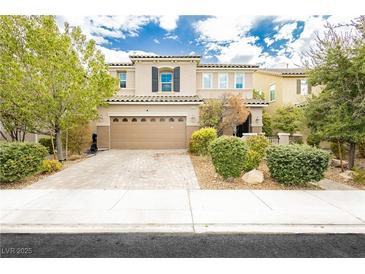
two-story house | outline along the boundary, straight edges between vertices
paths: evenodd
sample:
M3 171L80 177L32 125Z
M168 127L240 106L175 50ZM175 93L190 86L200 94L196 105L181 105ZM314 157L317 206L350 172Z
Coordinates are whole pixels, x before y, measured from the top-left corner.
M254 74L253 81L253 85L255 89L263 94L265 99L270 103L267 110L271 115L279 107L289 105L299 106L305 103L310 94L317 94L321 91L319 86L311 87L307 80L306 70L303 68L283 68L279 69L258 69Z
M111 74L119 79L120 88L117 94L108 100L108 106L99 108L99 119L95 124L95 129L98 135L98 146L102 148L121 149L142 149L187 148L191 134L199 128L199 105L203 104L205 100L214 98L218 99L227 94L241 94L250 110L250 116L244 124L237 127L237 135L239 136L246 132L260 133L262 128L262 109L268 105L266 101L253 99L253 74L259 67L255 65L231 64L202 64L200 56L130 56L131 63L115 64L109 64ZM226 130L226 134L233 133Z

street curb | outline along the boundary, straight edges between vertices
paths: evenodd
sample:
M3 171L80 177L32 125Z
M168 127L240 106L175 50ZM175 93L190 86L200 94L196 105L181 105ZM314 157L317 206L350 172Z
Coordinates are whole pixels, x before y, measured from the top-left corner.
M313 234L349 234L365 234L365 225L321 225L315 224L311 225L281 224L222 224L198 224L194 225L188 224L171 224L167 225L155 224L132 224L128 225L114 224L103 225L97 224L60 225L39 224L35 225L29 225L25 224L21 225L6 225L2 224L0 228L0 233L194 233L198 234L211 233L269 233L292 234L300 234L304 233Z

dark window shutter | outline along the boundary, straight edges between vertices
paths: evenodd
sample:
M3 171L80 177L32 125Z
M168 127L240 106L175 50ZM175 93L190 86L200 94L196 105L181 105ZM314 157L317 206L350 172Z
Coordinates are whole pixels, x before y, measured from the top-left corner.
M156 67L152 67L152 92L157 92L158 90L158 68Z
M312 92L312 85L308 82L307 81L308 89L308 94L311 94Z
M173 77L173 87L175 88L173 88L175 92L180 92L180 67L176 67L174 68Z
M301 80L299 79L297 79L297 94L301 94Z

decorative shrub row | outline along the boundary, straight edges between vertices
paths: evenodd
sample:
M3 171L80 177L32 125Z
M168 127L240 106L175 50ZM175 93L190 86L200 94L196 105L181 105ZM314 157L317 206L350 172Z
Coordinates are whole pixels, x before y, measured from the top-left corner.
M281 183L288 184L298 184L313 181L318 181L323 178L324 173L328 167L330 157L330 153L326 152L326 151L305 145L299 145L278 145L269 147L267 151L267 164L271 173L271 177Z
M190 152L200 155L207 155L208 153L210 143L217 138L217 134L216 129L212 128L201 128L193 133L191 138L190 145Z
M211 142L209 149L213 164L215 168L216 172L222 176L226 179L232 177L239 177L243 169L246 156L247 149L246 145L240 138L229 136L223 136L218 138Z
M48 153L47 149L43 146L39 144L28 143L12 142L0 142L0 182L9 182L18 180L41 171L41 165L42 161Z

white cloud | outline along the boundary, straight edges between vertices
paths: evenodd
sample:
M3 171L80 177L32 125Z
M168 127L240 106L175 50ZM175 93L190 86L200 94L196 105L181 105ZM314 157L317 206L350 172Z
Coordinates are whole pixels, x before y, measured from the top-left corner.
M269 46L275 42L275 40L268 37L267 36L264 40L264 42L265 42L267 46Z
M124 51L120 50L110 49L107 48L102 46L98 46L98 49L105 55L105 59L107 63L128 63L130 62L129 55L156 55L155 53L138 50Z
M153 38L154 43L159 44L160 44L160 41L159 40L155 38L154 40Z
M249 32L256 23L263 18L251 17L213 17L197 22L195 28L199 35L199 41L204 47L206 55L214 54L219 62L230 63L257 63L266 67L285 66L294 67L302 65L302 53L308 49L313 43L316 32L323 33L325 25L327 21L333 24L348 22L355 17L341 16L332 16L326 19L322 16L284 16L276 17L273 21L277 26L273 28L279 32L271 38L267 36L264 41L268 47L276 41L285 39L286 40L281 49L277 51L277 57L263 51L263 48L255 44L256 37L249 36ZM299 26L297 21L304 21L304 26L303 30L299 35L299 37L293 38L293 31Z
M174 30L177 26L177 22L179 18L179 16L177 15L164 15L159 17L159 23L160 27L166 30L166 31L170 31Z
M199 39L205 41L215 41L219 42L230 41L236 41L240 39L253 25L258 17L248 16L241 16L237 17L227 16L219 16L217 17L212 17L202 20L198 21L195 25L195 29L200 35Z
M64 23L67 22L72 26L80 26L83 32L87 37L89 39L93 39L99 44L103 44L107 43L107 38L117 38L124 39L129 36L133 37L137 36L140 29L145 25L151 22L156 22L157 18L152 16L90 16L86 17L78 16L57 16L56 21L57 19L58 26L63 30Z
M295 23L289 23L282 26L276 35L274 35L274 37L275 41L282 40L282 39L286 39L290 41L293 39L293 34L294 30L296 30L298 25L297 22L293 22Z
M176 40L178 39L178 36L176 35L170 34L166 34L163 39L167 39Z

